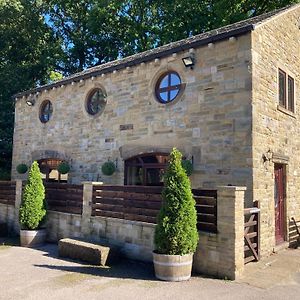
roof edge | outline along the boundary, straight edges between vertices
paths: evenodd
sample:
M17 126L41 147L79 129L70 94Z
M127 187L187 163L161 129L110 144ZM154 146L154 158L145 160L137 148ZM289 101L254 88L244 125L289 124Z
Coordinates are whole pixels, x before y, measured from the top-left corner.
M157 58L163 58L172 54L187 50L191 48L197 48L206 44L217 42L233 36L237 36L242 35L254 30L254 24L249 24L249 25L211 36L184 44L169 48L165 47L171 44L164 45L160 47L142 52L146 55L140 57L140 53L135 54L131 56L118 60L113 61L102 65L103 67L99 70L91 70L95 67L90 68L92 69L83 74L79 73L76 76L76 73L58 81L35 88L15 94L11 97L16 99L46 90L63 85L101 75L102 74L106 74L118 70L137 65L144 62L148 62L153 60ZM116 64L110 65L113 62L117 62ZM108 64L107 68L105 65Z

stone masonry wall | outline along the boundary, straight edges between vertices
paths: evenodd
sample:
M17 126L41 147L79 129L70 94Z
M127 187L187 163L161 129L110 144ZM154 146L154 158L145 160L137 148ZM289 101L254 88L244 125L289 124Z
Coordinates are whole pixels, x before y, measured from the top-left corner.
M191 178L193 187L215 187L219 185L247 185L250 200L252 191L251 88L251 75L248 70L251 59L251 34L237 37L194 49L195 63L194 70L183 66L182 57L186 56L188 52L180 52L161 59L101 76L43 92L36 96L36 104L30 108L22 98L16 102L12 177L24 179L27 177L16 173L15 168L20 163L30 164L33 159L45 158L46 153L60 153L60 157L67 158L71 162L70 183L77 183L88 180L117 184L123 184L124 176L124 159L142 152L162 151L169 152L173 146L178 147L189 158L194 157L194 172ZM165 105L156 101L154 94L154 86L159 76L167 70L177 71L186 85L183 95L178 101ZM100 116L92 117L85 111L85 102L88 94L94 87L103 87L108 95L105 110ZM39 111L41 103L47 99L51 100L54 112L50 121L44 124L39 121ZM118 159L118 170L111 178L101 174L100 167L107 159L114 160ZM120 130L120 125L132 125L134 129Z
M286 165L286 179L287 183L286 190L286 234L288 238L288 223L291 217L300 220L300 121L300 107L299 103L300 97L300 33L299 28L300 10L299 6L289 12L279 15L267 22L257 27L252 34L252 54L253 62L252 66L253 90L253 194L253 199L260 201L261 215L261 255L269 254L275 246L275 219L274 196L274 163L282 163ZM291 113L279 107L278 94L278 67L295 78L295 113ZM273 155L272 161L264 163L262 157L269 149Z

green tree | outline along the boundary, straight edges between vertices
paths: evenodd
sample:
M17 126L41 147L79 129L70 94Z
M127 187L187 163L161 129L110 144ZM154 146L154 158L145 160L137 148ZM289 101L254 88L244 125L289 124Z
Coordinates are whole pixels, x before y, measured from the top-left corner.
M26 229L31 230L37 229L45 219L46 213L45 194L45 190L42 179L39 167L36 161L32 165L29 174L29 178L24 190L21 204L19 214L19 219L22 229Z
M68 74L78 72L92 66L113 60L117 58L119 53L118 42L114 34L120 29L112 27L117 23L114 22L115 12L114 1L102 0L93 0L89 1L75 0L47 0L43 2L44 13L47 17L49 26L51 27L57 38L59 38L63 51L56 69L64 74Z
M57 43L54 37L41 14L40 7L36 1L24 0L1 0L0 5L0 103L0 179L7 179L10 173L13 129L14 123L14 102L11 96L16 93L46 82L50 71L55 66L56 55L53 53L58 51Z
M155 237L154 241L156 246L156 250L161 254L178 255L183 255L195 252L198 243L197 218L195 206L195 201L193 197L189 180L181 164L182 156L178 150L174 148L171 153L169 163L165 175L164 188L162 194L162 206L158 218L158 223L155 229Z

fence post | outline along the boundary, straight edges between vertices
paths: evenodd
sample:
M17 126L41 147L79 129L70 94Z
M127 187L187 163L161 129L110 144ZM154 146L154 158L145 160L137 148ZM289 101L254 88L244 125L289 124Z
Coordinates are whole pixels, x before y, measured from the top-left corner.
M92 210L92 205L93 187L93 183L91 182L83 182L83 198L82 215L81 228L81 232L84 237L88 237L88 236L90 232L90 221Z
M243 274L244 268L244 196L246 189L245 187L223 186L218 188L218 242L222 250L222 258L219 263L219 268L218 272L221 277L226 277L229 279L235 279Z
M19 209L21 204L22 194L22 190L23 184L22 180L18 179L16 181L15 206L14 224L14 230L17 232L19 232L20 228L19 221Z

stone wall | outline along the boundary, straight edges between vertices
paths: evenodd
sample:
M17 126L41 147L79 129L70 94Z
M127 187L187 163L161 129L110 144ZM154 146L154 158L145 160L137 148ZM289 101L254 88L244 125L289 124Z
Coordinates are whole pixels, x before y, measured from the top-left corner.
M65 158L71 162L70 183L78 183L86 180L117 184L123 184L124 176L124 158L142 153L156 151L169 152L175 145L189 158L194 157L194 172L191 178L193 187L215 187L219 185L247 185L250 199L252 189L251 130L251 75L248 70L251 57L251 33L190 50L195 54L195 62L194 70L183 66L182 57L186 56L187 52L174 53L168 57L141 64L91 79L42 92L36 96L35 106L29 107L24 99L18 99L16 106L12 177L17 178L27 178L16 173L15 168L18 163L29 163L34 159L44 158L50 153L55 153L54 157ZM183 94L178 101L165 105L158 102L154 95L154 88L157 78L168 69L178 72L186 86ZM105 110L101 115L94 117L88 115L85 109L85 103L88 93L95 87L103 87L108 95ZM46 123L41 123L39 119L40 104L47 99L51 100L54 109L52 118ZM101 174L100 167L107 159L114 160L118 159L118 170L111 178ZM126 130L121 130L120 125L133 125Z
M275 219L274 196L274 163L283 163L286 167L286 212L285 216L286 238L288 239L289 219L293 217L300 221L300 202L299 198L300 188L300 115L300 108L299 104L300 94L300 35L299 26L300 10L299 6L288 12L277 16L257 27L252 33L252 46L253 114L253 199L260 201L261 215L261 247L262 255L268 254L275 248ZM295 114L279 107L278 88L278 71L279 67L294 77L296 90L295 97ZM269 151L273 154L271 160L265 162L261 157Z
M85 182L83 192L83 210L82 215L71 214L54 211L49 211L47 221L47 239L51 242L56 242L61 239L69 237L90 239L96 242L117 246L121 253L127 257L134 259L145 261L152 262L152 252L154 249L154 234L155 224L113 218L101 217L91 217L92 183ZM211 234L199 231L199 242L197 250L194 256L194 263L193 267L196 272L214 276L221 278L234 279L242 275L244 268L244 195L246 188L240 187L218 187L217 215L218 229L218 234ZM6 222L10 230L19 231L18 216L22 186L21 181L17 181L16 201L17 206L11 206L0 204L0 222Z
M194 268L197 272L214 276L220 278L235 279L239 277L243 274L244 266L244 195L246 188L240 187L218 187L218 213L217 217L218 227L218 234L199 232L199 241L198 248L194 256Z

